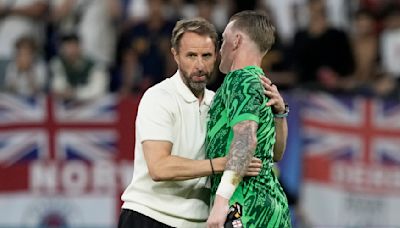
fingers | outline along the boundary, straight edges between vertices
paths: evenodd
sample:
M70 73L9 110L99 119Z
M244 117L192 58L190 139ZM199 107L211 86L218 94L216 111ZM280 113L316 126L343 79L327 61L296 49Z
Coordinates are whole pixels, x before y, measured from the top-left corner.
M247 170L252 172L256 172L259 171L260 168L261 170L262 166L262 161L259 159L255 157L253 157L249 165L248 164L248 168Z
M270 85L272 84L271 80L264 76L262 78L261 76L262 83L264 83Z
M256 176L260 173L262 166L262 160L258 159L260 158L253 157L250 163L247 168L245 176Z
M271 82L271 80L265 77L261 77L261 82L263 86L266 90L273 90L277 87Z
M262 163L262 160L256 157L252 157L251 162L256 163Z
M257 176L261 171L261 167L257 168L248 168L246 172L246 176Z
M248 167L249 168L261 168L262 167L262 163L260 162L253 162L249 164Z
M266 106L272 106L276 103L275 100L271 99L266 103Z
M272 91L266 90L264 88L264 94L269 97L272 97L274 94Z
M273 84L264 84L264 83L262 84L264 88L264 94L268 95L265 93L270 92L271 96L272 94L277 95L279 94L279 92L277 86Z
M250 177L254 177L259 175L260 171L260 170L256 172L248 172L247 171L246 176Z
M261 168L262 167L262 163L250 163L248 167L248 170L254 168Z

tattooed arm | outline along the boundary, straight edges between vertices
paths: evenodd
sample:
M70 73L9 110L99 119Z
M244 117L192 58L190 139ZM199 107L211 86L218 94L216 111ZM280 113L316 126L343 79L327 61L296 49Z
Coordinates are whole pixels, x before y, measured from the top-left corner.
M240 122L233 127L234 135L230 148L228 158L223 176L217 190L216 197L209 217L207 222L209 227L220 227L224 224L228 211L229 201L235 190L245 173L246 169L252 158L257 145L257 138L256 134L258 126L256 122L248 120Z
M256 134L258 126L256 122L248 120L247 121L243 121L237 124L233 127L234 137L231 144L227 162L226 165L225 170L230 170L235 172L241 177L243 177L245 173L247 167L252 158L257 145L257 138Z

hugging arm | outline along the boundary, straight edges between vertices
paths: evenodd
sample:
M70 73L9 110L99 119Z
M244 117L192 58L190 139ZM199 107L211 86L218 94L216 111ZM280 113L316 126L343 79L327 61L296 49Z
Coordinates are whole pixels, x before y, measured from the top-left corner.
M276 136L275 137L276 140L273 151L274 153L273 160L276 162L281 160L283 156L286 147L288 132L287 118L283 117L277 117L275 115L274 120ZM270 98L266 105L272 108L274 114L282 114L285 113L285 103L281 95L278 90L276 85L272 84L272 83L269 79L265 77L261 77L263 87L265 88L264 94Z
M247 166L250 162L254 154L257 144L257 138L256 133L258 128L258 124L255 121L248 120L237 123L233 128L234 136L230 148L225 170L218 188L214 204L207 222L209 227L223 227L228 211L229 201L236 188L239 184L243 177Z

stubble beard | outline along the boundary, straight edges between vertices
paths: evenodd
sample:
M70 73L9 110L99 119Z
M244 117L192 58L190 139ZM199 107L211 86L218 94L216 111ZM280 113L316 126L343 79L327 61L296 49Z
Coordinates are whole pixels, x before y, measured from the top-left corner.
M209 73L205 73L206 79L204 82L194 82L191 78L195 76L194 75L190 75L186 72L184 72L182 71L183 76L183 80L184 82L189 88L196 97L197 97L202 94L203 94L207 84L208 79L209 81L210 75Z

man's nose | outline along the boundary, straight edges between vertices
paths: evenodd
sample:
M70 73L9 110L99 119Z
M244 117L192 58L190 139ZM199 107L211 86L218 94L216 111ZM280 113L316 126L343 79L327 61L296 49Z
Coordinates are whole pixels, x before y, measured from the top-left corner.
M199 57L196 62L196 67L199 69L204 69L205 65L205 64L204 60L200 57Z

